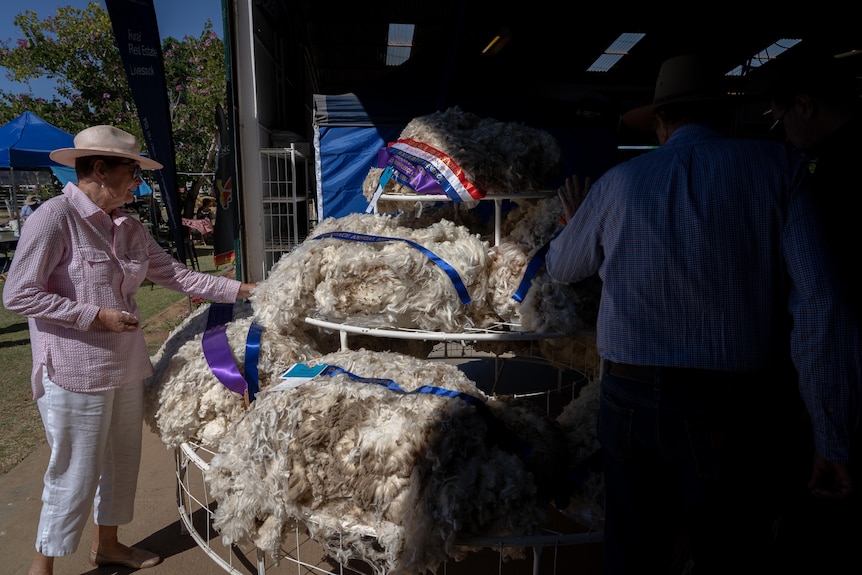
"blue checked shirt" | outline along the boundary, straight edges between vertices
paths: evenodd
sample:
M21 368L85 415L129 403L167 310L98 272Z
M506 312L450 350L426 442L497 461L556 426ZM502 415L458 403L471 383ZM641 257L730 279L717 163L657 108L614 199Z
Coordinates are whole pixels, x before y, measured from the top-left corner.
M792 315L791 353L800 376L800 390L815 424L815 442L820 453L835 462L847 462L847 429L859 384L860 341L850 315L839 300L823 242L812 215L809 193L803 186L804 165L778 142L727 138L704 126L689 123L677 129L663 146L612 168L597 180L573 218L552 242L546 257L547 271L555 280L577 282L597 272L603 283L597 326L597 345L600 356L618 363L747 372L769 370L776 334L788 309Z

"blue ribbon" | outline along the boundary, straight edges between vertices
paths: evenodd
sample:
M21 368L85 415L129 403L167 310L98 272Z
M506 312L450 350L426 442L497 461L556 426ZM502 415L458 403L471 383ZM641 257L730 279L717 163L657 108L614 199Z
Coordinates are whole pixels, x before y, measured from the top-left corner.
M471 303L471 298L467 289L457 271L447 262L426 248L415 242L402 238L380 236L364 234L352 232L329 232L314 237L313 239L317 240L327 238L334 238L348 241L369 242L394 241L400 241L404 242L423 253L444 271L453 283L458 293L461 303L465 305Z
M526 268L521 281L517 289L512 298L518 302L522 302L531 285L532 281L545 261L545 257L550 247L550 241L537 250Z
M347 371L340 367L331 364L318 375L327 375L331 376L343 374L358 382L381 385L387 389L408 395L411 394L426 394L459 398L472 405L483 408L486 407L482 401L475 397L465 393L428 385L422 386L410 392L406 391L402 388L392 379L362 377Z
M393 167L390 165L385 168L378 181L378 186L364 213L372 213L380 196L389 180L393 174Z
M483 401L469 394L434 386L424 385L412 391L407 391L401 388L393 379L361 377L337 366L329 365L318 375L334 376L341 374L345 375L357 382L381 385L387 389L406 395L417 394L426 394L447 397L458 398L475 407L478 413L487 422L490 438L499 441L501 446L515 453L523 459L527 459L532 453L532 446L510 430L494 416L490 409Z
M248 389L249 401L253 402L259 389L258 365L260 352L260 342L263 329L263 326L253 321L247 335L245 355L245 367L246 377L248 381Z

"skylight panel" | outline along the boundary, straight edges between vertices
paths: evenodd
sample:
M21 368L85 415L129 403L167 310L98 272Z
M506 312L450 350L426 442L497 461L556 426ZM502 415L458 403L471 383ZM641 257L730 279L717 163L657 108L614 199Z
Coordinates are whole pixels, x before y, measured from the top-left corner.
M390 23L387 46L386 66L397 66L402 64L410 58L412 50L415 27L415 24L406 24Z
M621 60L645 35L644 33L622 33L613 43L606 48L604 52L587 70L589 72L607 72Z
M791 39L783 38L751 56L745 64L740 64L725 74L728 76L743 76L752 70L763 65L799 43L802 39Z

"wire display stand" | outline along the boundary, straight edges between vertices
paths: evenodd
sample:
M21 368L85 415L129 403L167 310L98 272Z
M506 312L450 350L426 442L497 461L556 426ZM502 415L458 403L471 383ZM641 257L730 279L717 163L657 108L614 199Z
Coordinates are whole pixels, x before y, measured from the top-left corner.
M414 329L384 327L337 321L322 317L306 317L304 322L327 333L338 334L341 350L350 349L348 335L435 342L428 359L456 362L483 391L490 394L508 394L533 400L551 417L558 415L563 405L577 397L579 391L599 374L600 362L596 352L594 333L560 334L523 332L519 325L502 323L479 329L468 329L460 333L445 333ZM215 563L227 572L236 575L282 575L383 575L370 565L359 560L342 563L327 555L300 521L296 522L290 535L283 541L276 559L258 549L224 545L212 525L216 504L209 496L205 475L214 453L203 446L187 442L176 449L179 513L184 528ZM550 509L548 522L536 533L514 536L467 536L457 538L455 543L464 558L444 562L436 571L437 575L555 575L559 573L580 573L591 575L600 571L600 548L595 546L603 541L602 528L579 521L574 514ZM553 191L484 197L495 205L494 245L501 242L502 202L508 199L538 199L553 196ZM447 196L381 194L379 200L398 202L448 202ZM376 534L369 528L361 535L374 538ZM303 238L293 237L292 244L300 242Z
M493 245L501 245L503 202L508 200L517 201L544 199L556 196L557 192L552 190L539 190L537 191L527 192L491 194L473 202L466 202L470 205L490 201L494 202L494 236ZM391 193L382 193L379 198L380 201L398 203L434 203L439 202L446 203L452 201L450 197L444 194L433 194L405 193L401 194ZM375 206L375 214L378 211Z
M335 321L318 317L306 317L304 321L309 324L328 331L339 333L341 349L349 349L348 334L397 339L460 343L465 346L470 342L506 342L516 341L527 342L539 339L558 339L570 337L564 334L553 333L541 334L518 331L518 326L509 324L500 324L483 328L472 328L463 332L451 333L435 332L422 329L378 327L365 326L354 323Z
M561 405L577 396L577 391L599 372L598 356L594 352L594 336L590 333L573 336L547 333L547 338L558 339L566 344L557 347L565 350L558 359L545 357L536 345L534 357L529 346L523 355L487 353L470 348L469 342L502 340L519 341L535 344L540 335L506 331L512 326L505 326L500 333L489 330L457 334L403 330L373 330L310 318L306 322L322 328L385 336L430 339L438 342L429 358L459 362L472 362L477 366L471 376L484 391L533 398L553 416L557 414ZM179 515L184 529L219 567L234 575L300 575L376 575L372 567L359 561L342 564L325 554L299 521L275 558L253 547L245 548L221 543L212 522L217 503L210 497L204 476L215 453L203 446L186 441L175 450ZM565 513L552 510L550 522L537 534L510 537L472 536L457 539L456 546L471 550L465 560L445 562L437 571L437 575L508 575L554 575L563 572L599 573L582 569L584 561L598 565L598 552L594 547L580 552L574 548L602 542L602 530L580 524ZM512 559L509 551L514 548L532 550L531 557ZM525 368L531 373L526 379L516 370ZM552 371L542 375L535 370L542 368ZM526 386L525 381L536 382L534 387Z
M210 498L204 476L214 453L202 445L186 442L175 450L179 516L185 533L189 534L212 561L227 573L234 575L374 575L374 571L370 566L359 561L342 564L326 556L300 523L293 528L293 532L284 541L277 559L252 546L245 548L236 545L224 546L211 523L217 503ZM595 561L596 552L573 553L569 547L602 542L602 532L593 530L572 530L573 524L565 524L565 517L555 517L557 523L563 523L564 527L552 525L543 527L540 534L508 537L466 537L457 539L456 546L477 550L462 561L444 563L437 571L438 575L483 574L555 575L560 572L572 572L571 562ZM507 548L530 548L533 556L520 559L505 559Z
M284 575L301 573L307 575L369 575L369 570L361 570L348 565L338 565L324 555L317 543L310 538L300 523L295 526L291 535L284 540L278 557L274 558L252 546L224 545L212 525L213 517L217 504L210 496L204 475L209 468L209 462L215 453L200 444L185 442L175 449L178 509L183 531L191 536L197 544L215 564L228 573L235 575L257 574Z

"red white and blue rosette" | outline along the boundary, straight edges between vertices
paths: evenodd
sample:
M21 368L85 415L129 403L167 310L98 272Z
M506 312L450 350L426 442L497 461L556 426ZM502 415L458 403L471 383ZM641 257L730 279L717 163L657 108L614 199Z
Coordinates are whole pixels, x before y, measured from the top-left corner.
M409 138L396 140L378 151L378 168L391 168L391 177L418 193L431 195L444 194L451 200L457 202L478 201L486 195L468 180L463 170L453 158L427 144Z

